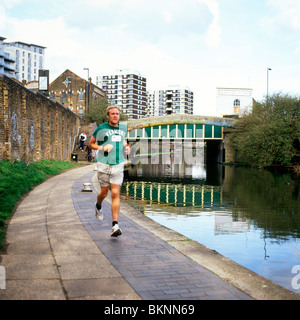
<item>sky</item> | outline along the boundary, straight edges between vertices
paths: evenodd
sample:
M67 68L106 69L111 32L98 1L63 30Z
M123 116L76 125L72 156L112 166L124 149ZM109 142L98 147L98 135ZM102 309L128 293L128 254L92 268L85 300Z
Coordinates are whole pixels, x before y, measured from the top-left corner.
M194 92L194 114L203 115L216 115L216 87L253 89L253 98L260 102L266 97L267 87L267 67L272 69L269 73L269 94L280 92L298 96L300 88L300 0L115 0L0 0L0 36L7 38L6 42L18 41L45 46L45 69L50 69L50 81L54 80L67 69L86 79L87 71L83 68L88 68L92 81L96 84L96 76L114 74L117 69L131 69L139 71L147 80L147 90L164 89L171 85L187 87Z

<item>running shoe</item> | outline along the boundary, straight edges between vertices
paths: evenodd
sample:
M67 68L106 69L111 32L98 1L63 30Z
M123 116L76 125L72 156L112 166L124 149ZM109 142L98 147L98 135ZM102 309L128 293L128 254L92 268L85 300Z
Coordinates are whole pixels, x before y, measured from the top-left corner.
M95 205L95 215L97 220L102 221L103 219L103 214L102 209L97 209L96 202Z
M115 224L112 228L112 232L111 236L113 237L117 237L121 235L122 235L122 230L120 229L118 224Z

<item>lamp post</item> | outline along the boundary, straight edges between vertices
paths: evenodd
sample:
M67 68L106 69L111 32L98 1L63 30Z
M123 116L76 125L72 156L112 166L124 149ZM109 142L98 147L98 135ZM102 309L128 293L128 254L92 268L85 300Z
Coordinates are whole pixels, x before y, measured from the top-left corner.
M268 104L268 99L269 91L268 93L269 89L269 71L273 70L271 68L267 68L267 106Z
M88 71L88 77L87 92L87 107L85 107L85 115L87 110L88 111L89 111L89 107L90 93L90 87L89 68L85 68L83 69ZM86 105L86 100L85 103Z
M88 82L89 80L89 68L85 68L82 70L87 70L88 72Z

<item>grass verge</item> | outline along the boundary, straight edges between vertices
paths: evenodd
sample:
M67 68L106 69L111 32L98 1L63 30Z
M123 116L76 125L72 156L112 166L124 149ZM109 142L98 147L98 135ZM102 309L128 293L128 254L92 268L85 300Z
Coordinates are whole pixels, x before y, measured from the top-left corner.
M13 162L6 160L0 162L0 251L3 247L3 241L5 237L6 221L12 216L15 207L21 197L31 190L35 186L43 182L50 176L57 175L63 171L74 167L79 164L75 162L49 160L44 160L27 165L25 162L21 162L17 161Z

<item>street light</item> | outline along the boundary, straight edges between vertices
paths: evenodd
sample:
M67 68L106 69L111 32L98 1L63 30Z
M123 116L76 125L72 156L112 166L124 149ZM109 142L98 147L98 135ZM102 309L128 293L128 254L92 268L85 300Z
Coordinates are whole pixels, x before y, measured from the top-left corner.
M85 68L82 70L87 70L88 72L88 82L89 80L89 68Z
M267 68L267 106L268 104L268 98L269 84L269 71L273 70L271 68Z
M88 71L88 76L87 91L87 107L86 104L86 98L85 101L85 115L87 110L88 112L89 110L90 94L90 87L89 72L89 68L85 68L83 69Z

